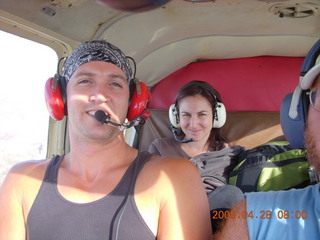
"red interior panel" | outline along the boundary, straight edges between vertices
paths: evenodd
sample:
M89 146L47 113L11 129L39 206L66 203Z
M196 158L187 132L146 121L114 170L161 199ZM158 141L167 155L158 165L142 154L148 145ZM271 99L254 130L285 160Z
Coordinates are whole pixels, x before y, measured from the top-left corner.
M157 84L152 90L152 99L149 105L150 109L167 109L174 101L175 96L179 88L186 83L193 80L201 80L209 82L218 90L228 111L279 111L282 100L286 94L293 91L298 84L300 71L304 58L294 57L260 56L262 57L256 57L233 59L211 60L195 62L188 65L170 75Z

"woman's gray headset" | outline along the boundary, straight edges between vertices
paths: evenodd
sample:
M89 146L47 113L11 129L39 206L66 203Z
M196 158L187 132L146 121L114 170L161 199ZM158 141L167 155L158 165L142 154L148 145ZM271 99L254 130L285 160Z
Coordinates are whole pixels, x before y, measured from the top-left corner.
M320 71L319 59L320 49L320 39L315 44L310 50L305 58L301 69L300 76L300 82L293 93L287 94L281 104L280 117L281 126L284 134L286 138L292 147L297 148L305 148L304 140L304 136L305 128L307 118L309 103L308 92L311 87L313 82L316 78Z
M208 91L212 96L216 103L213 110L214 111L213 124L213 128L219 128L223 127L226 121L226 109L224 104L222 103L222 99L219 93L209 84L205 82L199 81L191 81L184 85L179 91L179 92L184 89L190 86L191 85L195 85L199 87L204 90ZM177 106L177 99L176 97L175 103L170 106L169 111L169 117L170 127L176 139L177 130L180 129L180 121L179 114ZM182 140L178 140L184 142L186 142ZM191 140L189 139L189 141L193 141Z

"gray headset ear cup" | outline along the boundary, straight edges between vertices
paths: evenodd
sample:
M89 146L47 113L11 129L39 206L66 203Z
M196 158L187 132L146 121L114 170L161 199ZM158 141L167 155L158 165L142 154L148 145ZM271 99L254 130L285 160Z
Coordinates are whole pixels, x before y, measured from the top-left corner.
M223 127L226 121L226 109L224 104L220 102L217 102L216 108L216 112L214 117L213 128L219 128Z
M293 94L294 93L290 93L286 95L281 104L280 115L280 119L282 130L284 134L285 137L292 147L297 148L303 148L305 147L304 138L304 134L306 122L307 106L305 105L306 99L305 100L303 96L300 97L298 105L296 106L298 115L294 118L290 117L289 113L291 105Z
M171 125L176 128L180 128L179 119L178 113L176 109L175 104L172 104L169 109L169 120Z

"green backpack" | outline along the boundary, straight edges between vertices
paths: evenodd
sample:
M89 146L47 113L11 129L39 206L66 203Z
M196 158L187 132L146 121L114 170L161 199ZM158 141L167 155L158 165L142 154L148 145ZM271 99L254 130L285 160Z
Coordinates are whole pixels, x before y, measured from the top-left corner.
M293 188L303 188L309 185L317 182L316 175L313 169L311 169L307 161L306 154L306 149L295 149L291 148L288 142L271 142L245 151L239 157L239 161L235 168L231 172L229 176L229 184L239 187L244 192L253 192L275 190L285 190Z

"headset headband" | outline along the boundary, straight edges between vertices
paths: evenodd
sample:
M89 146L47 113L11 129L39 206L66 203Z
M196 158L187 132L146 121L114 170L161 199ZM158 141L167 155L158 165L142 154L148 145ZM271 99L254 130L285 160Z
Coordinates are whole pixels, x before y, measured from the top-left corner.
M178 102L178 97L182 91L183 91L193 85L195 85L199 87L203 90L207 90L215 101L213 108L213 128L220 128L225 124L226 120L226 110L221 98L220 94L209 84L205 82L201 81L191 81L184 85L179 91L177 95L175 100L175 104L171 105L169 109L169 113L170 127L179 128L180 128L179 110L177 100Z
M306 89L307 90L311 88L314 81L320 73L319 52L320 54L320 40L318 40L308 53L303 62L300 74L300 80L298 85L295 89L293 93L289 93L283 100L281 105L280 118L281 126L284 134L286 138L290 143L291 146L297 148L304 148L305 146L304 140L305 128L307 120L309 101Z
M300 81L301 89L305 90L310 89L312 85L314 80L316 79L320 72L320 60L319 56L320 52L320 40L318 40L315 44L310 50L304 60L301 70L300 77Z
M191 81L185 84L179 91L175 99L175 105L178 106L178 101L177 103L178 97L182 91L189 87L191 85L195 85L200 87L201 89L206 90L210 93L213 98L215 99L216 103L218 102L223 103L221 96L211 85L205 82L197 80L193 81ZM216 107L215 105L214 108Z

